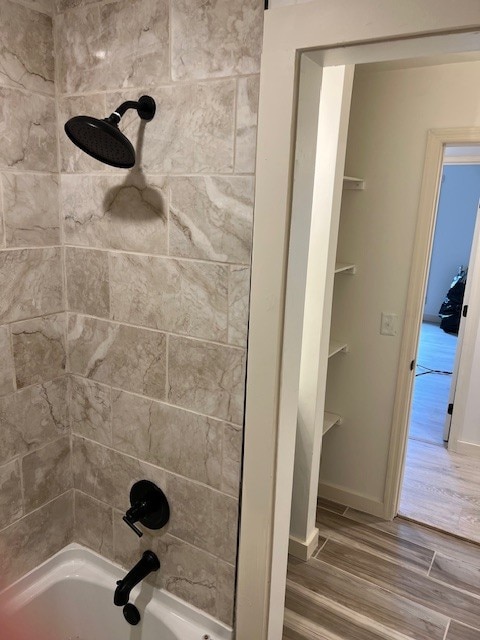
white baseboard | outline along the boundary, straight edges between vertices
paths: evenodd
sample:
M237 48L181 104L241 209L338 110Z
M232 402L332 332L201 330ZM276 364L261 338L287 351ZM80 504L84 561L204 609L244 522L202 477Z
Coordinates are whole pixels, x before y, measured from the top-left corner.
M385 504L377 500L342 489L333 485L319 483L318 492L319 497L324 498L342 505L344 505L371 515L382 518L386 518Z
M453 452L471 457L480 458L480 445L463 441L458 441L452 445L448 448Z
M307 561L312 555L318 545L318 538L319 532L317 528L315 528L306 541L290 535L289 542L289 554L303 561Z
M441 319L437 316L439 315L424 314L423 317L423 322L429 323L432 324L440 325Z

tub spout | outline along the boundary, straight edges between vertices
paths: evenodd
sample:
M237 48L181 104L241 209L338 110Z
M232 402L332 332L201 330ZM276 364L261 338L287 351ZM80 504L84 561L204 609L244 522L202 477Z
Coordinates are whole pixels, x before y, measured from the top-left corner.
M160 563L155 553L149 550L148 550L143 553L142 557L139 561L123 579L118 581L114 596L114 604L118 606L124 606L129 602L130 594L133 588L147 576L152 572L157 571L160 567Z

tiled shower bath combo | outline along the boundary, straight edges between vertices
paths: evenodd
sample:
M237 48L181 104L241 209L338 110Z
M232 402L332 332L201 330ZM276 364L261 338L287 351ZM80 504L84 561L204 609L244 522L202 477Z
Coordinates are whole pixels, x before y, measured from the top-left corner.
M212 616L212 639L233 624L253 205L255 140L263 2L256 0L218 0L210 4L194 0L0 0L0 192L0 587L5 588L32 570L59 572L62 566L88 566L91 574L124 577L149 549L162 565L145 580L176 597L164 610L187 603ZM125 101L136 101L145 94L156 101L156 113L151 121L142 120L134 109L127 111L118 126L135 148L136 164L132 169L120 169L98 162L75 146L64 132L65 122L79 115L106 118ZM144 529L140 539L122 519L130 505L129 492L138 480L150 480L164 491L170 507L170 521L160 530ZM113 604L114 580L107 591L115 623L130 628ZM68 628L60 621L51 640L67 640ZM59 552L50 565L34 569Z

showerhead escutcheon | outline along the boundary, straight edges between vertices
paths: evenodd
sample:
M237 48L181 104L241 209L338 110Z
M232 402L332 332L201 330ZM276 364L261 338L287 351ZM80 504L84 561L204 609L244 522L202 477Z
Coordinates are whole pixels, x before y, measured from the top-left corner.
M135 150L129 139L119 130L118 125L126 111L130 109L136 109L140 118L145 121L149 121L153 119L156 109L155 100L149 96L141 96L138 101L127 101L121 104L108 118L100 119L83 115L74 117L67 121L64 128L67 135L72 142L83 151L95 159L106 164L119 168L132 168L135 164Z

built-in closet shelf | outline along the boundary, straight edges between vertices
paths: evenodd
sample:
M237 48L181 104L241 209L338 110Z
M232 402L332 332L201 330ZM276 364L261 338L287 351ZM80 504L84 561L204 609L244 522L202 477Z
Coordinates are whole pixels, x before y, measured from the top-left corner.
M330 339L328 356L329 358L342 351L347 353L348 348L348 344L339 342Z
M335 273L345 273L352 274L352 275L356 273L356 265L352 264L344 263L340 262L336 262L335 267Z
M324 413L323 428L323 434L327 433L331 428L337 424L341 424L342 419L339 415L325 411Z
M365 180L361 178L349 176L343 176L343 188L351 190L365 190Z

